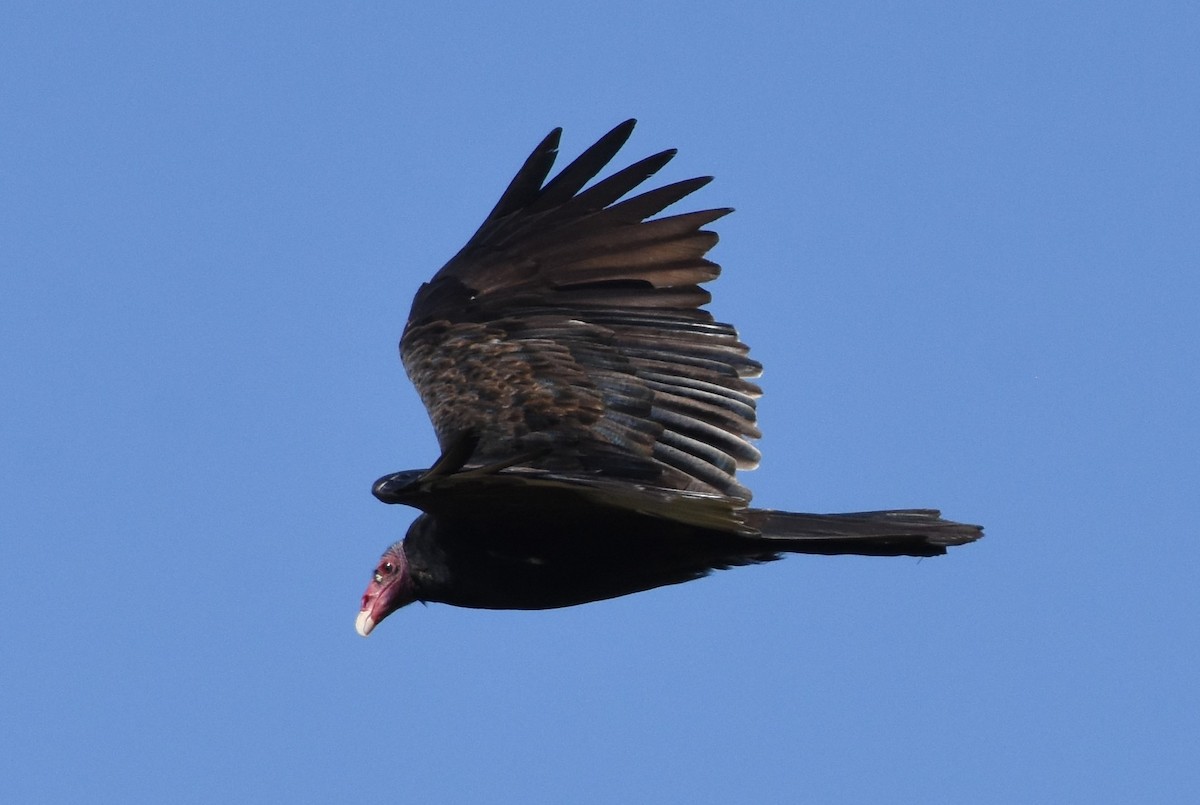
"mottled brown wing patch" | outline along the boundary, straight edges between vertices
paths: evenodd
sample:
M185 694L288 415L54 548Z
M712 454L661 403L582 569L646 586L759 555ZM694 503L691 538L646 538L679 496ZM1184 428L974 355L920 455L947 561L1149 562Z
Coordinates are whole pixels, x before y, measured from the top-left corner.
M535 435L554 428L586 431L602 417L604 409L600 394L565 346L545 338L514 339L502 328L480 324L438 321L414 329L405 336L404 364L430 415L443 449L455 434L471 430L480 438L479 455L526 451L541 446Z
M704 256L718 240L716 234L701 228L728 213L728 209L706 210L647 220L710 181L699 177L619 200L672 159L673 150L651 156L583 189L615 155L634 127L631 120L613 130L547 183L559 140L553 132L527 160L479 231L418 293L400 346L404 364L425 403L444 449L467 430L480 438L471 464L501 462L538 451L528 466L685 490L750 497L734 474L757 465L755 403L760 389L748 380L761 371L731 326L715 322L703 307L710 297L700 286L716 277L721 269Z

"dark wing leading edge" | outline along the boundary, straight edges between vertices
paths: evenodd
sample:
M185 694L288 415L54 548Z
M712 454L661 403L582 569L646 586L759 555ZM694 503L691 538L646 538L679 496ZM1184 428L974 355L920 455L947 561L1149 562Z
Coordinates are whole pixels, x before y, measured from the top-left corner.
M635 127L632 119L616 127L548 182L562 130L555 130L534 150L476 234L417 294L399 347L404 365L427 408L444 452L469 433L479 440L469 463L476 465L520 459L522 465L568 473L631 480L650 485L750 498L734 474L757 465L755 402L761 390L747 379L762 371L730 325L718 323L702 308L711 298L700 286L718 276L720 267L704 258L718 236L702 228L732 210L714 209L646 220L708 183L710 177L690 179L619 200L671 161L674 150L653 155L583 189L612 159Z

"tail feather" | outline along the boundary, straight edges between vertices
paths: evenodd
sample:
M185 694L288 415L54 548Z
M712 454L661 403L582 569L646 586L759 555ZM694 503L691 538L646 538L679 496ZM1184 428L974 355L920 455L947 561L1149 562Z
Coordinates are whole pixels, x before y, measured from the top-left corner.
M982 526L959 523L942 519L938 510L923 509L847 513L841 514L806 514L757 509L745 511L746 524L759 531L763 539L770 542L772 549L785 552L828 555L845 554L880 556L934 556L946 553L947 547L971 543L983 535Z

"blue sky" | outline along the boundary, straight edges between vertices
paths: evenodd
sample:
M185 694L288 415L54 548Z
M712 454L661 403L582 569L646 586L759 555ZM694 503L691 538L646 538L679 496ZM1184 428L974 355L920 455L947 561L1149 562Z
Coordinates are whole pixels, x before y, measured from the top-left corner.
M0 26L0 373L4 387L0 440L0 799L7 801L839 802L1192 801L1200 794L1198 431L1200 356L1200 11L1190 3L616 3L598 4L170 4L10 3ZM715 174L693 205L738 208L721 222L714 313L736 324L766 367L761 470L746 476L759 505L816 512L930 505L988 528L986 540L936 560L798 557L606 603L545 613L490 613L420 605L397 613L364 642L352 629L359 598L378 554L407 528L411 512L375 503L368 486L381 473L426 465L437 455L431 429L394 353L413 291L473 232L527 152L551 128L562 124L567 157L628 116L642 120L622 158L680 148L663 181Z

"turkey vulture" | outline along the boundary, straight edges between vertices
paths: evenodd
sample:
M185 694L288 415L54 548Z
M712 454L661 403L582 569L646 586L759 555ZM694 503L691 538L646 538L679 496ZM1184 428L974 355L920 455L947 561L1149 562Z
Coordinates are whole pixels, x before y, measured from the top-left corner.
M362 599L356 627L363 637L394 610L415 601L494 609L546 609L581 604L700 578L714 570L777 559L782 553L932 556L981 537L981 527L942 520L937 511L927 509L820 515L749 508L750 495L735 473L757 466L755 403L761 391L752 381L761 371L731 325L716 322L704 308L710 297L701 286L719 275L719 267L705 258L718 236L703 228L732 211L724 208L653 217L711 181L705 176L662 186L622 200L674 157L673 149L643 159L584 189L613 158L634 130L631 119L616 127L548 182L562 129L554 130L534 149L473 238L417 293L399 346L403 364L430 415L442 453L431 468L385 475L372 489L382 502L407 504L421 511L403 539L384 552Z

